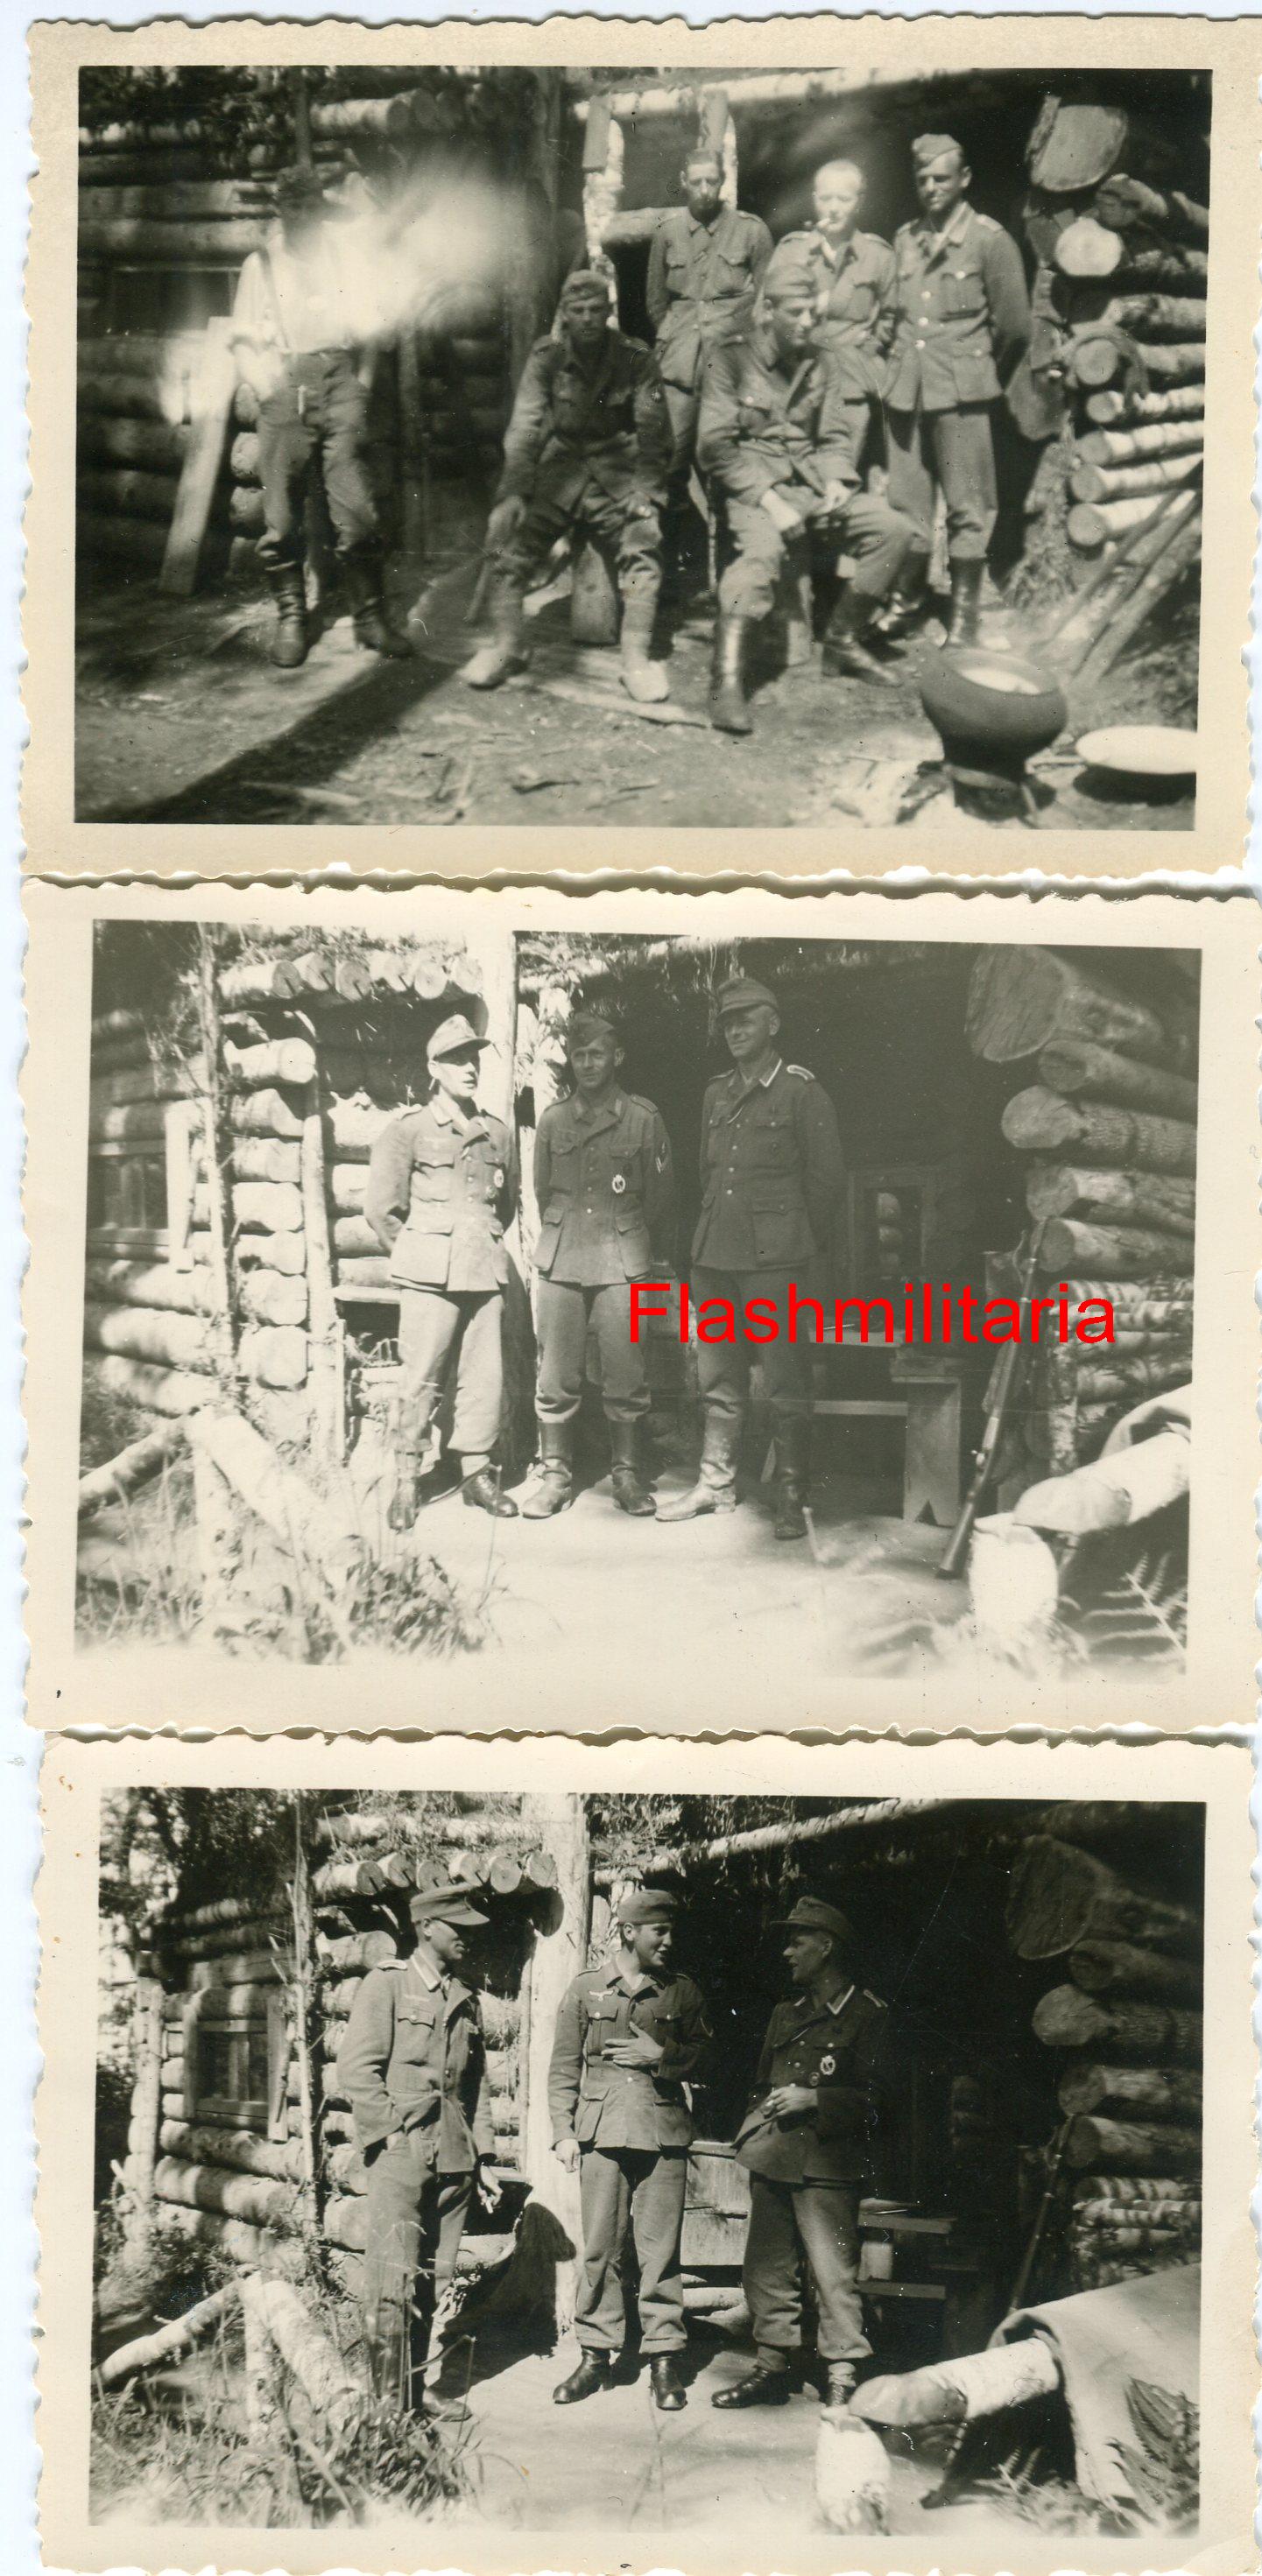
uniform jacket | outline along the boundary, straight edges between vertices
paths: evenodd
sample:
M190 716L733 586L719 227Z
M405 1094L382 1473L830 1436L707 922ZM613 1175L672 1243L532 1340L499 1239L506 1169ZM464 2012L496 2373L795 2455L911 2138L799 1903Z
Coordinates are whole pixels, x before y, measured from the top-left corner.
M570 1984L559 2010L547 2088L555 2143L574 2135L582 2146L642 2148L687 2148L695 2132L685 2084L699 2063L711 2035L700 1990L688 1976L624 1978L617 1967L582 1971ZM663 2056L652 2069L627 2069L606 2061L608 2044L641 2032L663 2043Z
M702 390L698 434L698 460L703 474L714 474L732 497L755 505L773 487L806 503L821 496L828 482L837 481L852 491L858 482L852 460L853 435L845 407L847 398L833 358L812 351L788 367L777 356L768 322L757 316L710 348Z
M537 1130L534 1177L541 1224L534 1258L540 1273L562 1283L596 1287L642 1277L672 1254L674 1191L670 1145L659 1111L651 1101L618 1089L601 1105L590 1109L578 1093L545 1109Z
M962 201L941 233L919 218L901 227L895 239L897 321L885 400L892 409L934 412L995 399L1029 344L1031 321L1023 263L1015 241L995 222Z
M775 2178L789 2182L858 2182L871 2170L877 2113L878 2073L884 2045L886 2006L877 1996L843 1981L827 2003L801 1993L778 2005L771 2016L758 2065L749 2113L738 2138L738 2157L748 2134L750 2163L755 2171L768 2169L761 2159L761 2142L771 2128ZM772 2087L798 2083L818 2090L817 2108L804 2118L753 2126L760 2105Z
M579 360L563 324L557 337L538 340L525 364L505 437L503 469L495 498L530 497L538 489L569 507L592 485L613 499L635 499L652 508L661 502L671 451L671 436L662 383L654 356L644 344L610 329L592 365Z
M382 1132L372 1150L365 1200L365 1215L391 1259L391 1277L402 1286L444 1288L452 1294L485 1292L506 1286L509 1265L502 1237L517 1208L518 1184L515 1140L506 1125L488 1112L477 1111L466 1128L443 1094L437 1092L427 1105L402 1111Z
M371 336L374 316L364 310L364 280L358 264L349 261L346 228L333 219L325 222L314 250L300 259L287 247L279 222L271 228L265 251L248 252L239 277L227 344L293 356L321 351L349 349Z
M453 1976L444 1983L420 1952L406 1962L391 1962L368 1971L360 1983L337 2062L338 2079L353 2110L357 2144L365 2152L399 2131L420 2132L437 2171L471 2171L479 2156L493 2153L494 2137L478 1996Z
M663 381L691 392L699 382L703 349L730 321L739 304L756 290L772 250L771 234L759 217L737 209L722 209L712 224L701 223L685 208L670 212L661 220L651 243L646 288L647 307L656 332L656 351Z
M895 258L891 246L878 236L857 230L834 251L818 227L787 237L806 246L816 303L816 346L834 359L837 376L849 401L879 399L884 391L887 356L893 340L895 320Z
M703 1203L692 1247L693 1260L710 1268L737 1271L765 1269L785 1272L828 1248L844 1178L840 1140L833 1106L823 1088L806 1069L778 1062L748 1091L735 1069L709 1083L703 1104L700 1162Z

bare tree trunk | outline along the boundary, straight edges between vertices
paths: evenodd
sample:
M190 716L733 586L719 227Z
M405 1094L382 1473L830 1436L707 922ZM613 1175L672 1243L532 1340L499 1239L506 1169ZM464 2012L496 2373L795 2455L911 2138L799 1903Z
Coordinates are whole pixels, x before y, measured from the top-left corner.
M526 2074L524 2167L533 2191L558 2217L577 2253L582 2241L578 2175L565 2172L554 2155L547 2097L547 2082L558 2008L570 1981L586 1964L591 1908L591 1856L585 1804L580 1794L532 1795L522 1798L522 1830L545 1845L558 1862L557 1929L537 1938L530 1966L530 2021ZM574 2263L561 2263L557 2273L558 2326L565 2331L572 2321L577 2282Z

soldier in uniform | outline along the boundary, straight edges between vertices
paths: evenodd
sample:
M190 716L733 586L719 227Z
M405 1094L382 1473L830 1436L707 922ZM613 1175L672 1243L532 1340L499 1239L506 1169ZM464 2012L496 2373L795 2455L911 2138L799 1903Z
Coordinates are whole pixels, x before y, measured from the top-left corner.
M802 1291L807 1266L829 1250L843 1183L841 1147L833 1105L807 1068L784 1063L776 1044L781 1019L773 992L759 981L736 975L718 990L718 1018L734 1068L708 1085L702 1114L701 1171L703 1203L692 1246L694 1299L728 1297L739 1311L757 1298L775 1306L777 1335L758 1349L773 1421L778 1478L777 1539L804 1538L812 1391L811 1341L799 1323L799 1339L787 1338L787 1302L791 1281ZM741 1340L698 1344L698 1375L704 1411L704 1441L698 1484L658 1510L659 1521L672 1522L735 1508L737 1464L748 1397L750 1358Z
M786 564L800 580L814 560L843 573L825 642L823 668L829 672L889 685L892 677L862 641L866 629L897 577L913 535L911 524L883 499L862 491L854 458L853 405L834 355L814 351L816 246L800 234L779 245L771 258L750 320L712 348L703 386L698 451L702 468L721 485L735 554L721 575L710 710L715 726L737 734L750 732L744 678L748 633L774 606L777 583Z
M504 465L486 533L494 639L469 661L463 677L475 689L493 688L526 663L524 597L529 580L560 536L583 534L614 560L622 613L620 653L623 684L637 701L656 701L669 694L665 671L649 658L661 582L661 519L670 454L670 427L658 367L647 346L609 327L610 288L603 274L576 269L562 286L556 335L536 342L523 371L504 443Z
M701 380L708 347L752 297L772 252L772 237L760 217L722 204L723 165L717 155L703 150L690 154L680 174L685 206L664 216L654 235L649 256L646 297L673 436L672 500L682 504L695 449Z
M560 2006L549 2076L549 2104L558 2159L567 2170L579 2169L584 2256L575 2320L582 2356L577 2370L554 2391L556 2403L568 2406L608 2387L625 2338L625 2309L620 2265L630 2229L638 2262L641 2347L650 2360L654 2400L664 2411L678 2411L686 2402L675 2359L687 2342L680 2253L688 2152L694 2130L687 2087L710 2037L702 1995L691 1979L668 1968L678 1901L666 1891L644 1890L624 1897L619 1907L619 1952L613 1968L583 1970L572 1982Z
M405 1392L398 1453L398 1483L388 1516L391 1527L405 1532L417 1516L420 1469L454 1351L457 1393L451 1443L461 1462L463 1502L499 1517L516 1517L517 1506L502 1492L490 1460L500 1429L503 1389L502 1322L509 1268L503 1233L516 1212L518 1191L515 1139L503 1121L476 1106L479 1053L486 1044L463 1014L444 1019L428 1041L427 1058L433 1089L429 1102L400 1112L383 1130L371 1152L364 1212L391 1260L391 1278L400 1291L399 1352Z
M607 1004L592 1002L574 1010L569 1027L569 1063L575 1087L571 1096L544 1109L537 1131L534 1180L541 1227L536 1245L538 1374L536 1396L543 1473L537 1490L523 1506L524 1518L549 1518L573 1500L573 1436L583 1388L587 1333L594 1329L600 1353L601 1392L611 1440L613 1502L631 1516L652 1516L655 1506L637 1457L637 1430L650 1405L645 1350L630 1339L629 1281L658 1273L673 1251L674 1194L670 1146L659 1111L651 1101L626 1090L618 1078L624 1055L616 1020Z
M861 474L873 419L883 396L887 359L894 333L894 254L888 242L857 227L865 189L864 173L855 162L843 158L820 167L813 184L814 225L805 232L785 237L804 246L815 297L814 346L834 360L834 372L845 406L846 433L856 474Z
M901 227L895 241L897 318L886 392L890 501L914 523L915 542L890 627L911 615L927 578L936 491L944 493L952 594L948 644L976 640L986 552L998 509L991 409L1029 344L1030 308L1020 250L1002 227L967 203L971 173L959 142L944 134L927 134L911 146L922 215Z
M366 399L355 352L365 335L362 275L350 275L325 179L313 170L295 167L281 173L276 183L277 237L248 255L242 267L229 334L240 378L257 396L259 465L265 524L257 551L273 592L277 614L269 656L279 668L297 668L307 657L303 514L306 483L314 465L321 473L337 549L353 600L355 633L360 642L385 655L410 656L410 640L391 624L383 598L384 563L378 515L364 465Z
M743 2380L713 2395L714 2406L727 2409L784 2404L790 2393L792 2359L801 2346L803 2260L809 2271L818 2313L818 2353L827 2370L827 2403L845 2404L854 2390L858 2366L870 2353L858 2288L858 2206L863 2182L871 2171L877 2073L883 2049L885 2005L857 1985L847 1969L854 1938L844 1915L818 1897L802 1896L785 1919L785 1953L796 1994L776 2008L768 2025L749 2112L737 2135L736 2155L751 2173L751 2202L742 2278L758 2351L754 2368Z
M353 2111L356 2141L367 2168L367 2232L363 2292L365 2335L373 2386L380 2399L405 2407L420 2401L423 2383L433 2390L443 2358L429 2330L431 2312L442 2317L444 2299L454 2284L459 2244L476 2184L485 2207L495 2207L501 2189L493 2174L479 2170L494 2157L494 2140L479 2001L460 1974L467 1956L466 1934L485 1925L487 1917L469 1903L467 1889L453 1886L415 1895L409 1907L418 1938L412 1956L369 1969L358 1986L337 2063L338 2081Z

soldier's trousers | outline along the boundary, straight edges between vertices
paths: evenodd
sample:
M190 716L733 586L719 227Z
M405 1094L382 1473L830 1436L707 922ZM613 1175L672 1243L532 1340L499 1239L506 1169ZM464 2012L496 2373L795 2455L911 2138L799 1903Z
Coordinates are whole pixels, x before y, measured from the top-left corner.
M932 413L891 410L887 415L889 500L913 523L915 550L926 554L931 551L936 492L941 488L945 504L948 553L953 562L984 560L997 513L997 493L990 404L974 404Z
M870 2354L857 2282L859 2248L857 2188L843 2184L790 2184L751 2174L751 2206L743 2266L743 2284L758 2347L770 2355L798 2351L802 2341L802 2261L808 2266L818 2313L817 2351L824 2362L857 2360Z
M436 2379L442 2357L442 2303L454 2284L458 2251L472 2195L472 2172L438 2173L418 2131L398 2134L387 2141L368 2166L366 2241L363 2286L364 2330L373 2388L382 2399L407 2407L419 2401L424 2381Z
M686 2340L680 2246L685 2200L687 2151L591 2147L581 2150L580 2179L583 2257L576 2311L577 2336L583 2350L618 2354L625 2340L626 2316L620 2265L630 2227L639 2267L638 2300L642 2350L649 2355L681 2350Z
M541 1423L571 1421L578 1413L584 1382L588 1329L595 1330L600 1358L602 1402L608 1420L633 1421L649 1410L650 1394L643 1349L630 1338L630 1289L627 1281L596 1287L578 1286L540 1276L537 1283L537 1339L539 1358L535 1405Z
M759 504L730 497L726 503L727 521L737 551L720 578L719 603L722 614L762 619L773 609L780 574L787 567L804 572L823 555L841 569L848 568L853 592L876 605L891 590L914 538L911 524L885 499L858 492L825 528L806 527L801 536L784 537Z
M672 458L670 472L672 491L681 498L686 496L689 472L695 457L700 401L700 376L696 386L689 388L667 382L663 386L672 437Z
M662 544L659 510L632 495L610 496L589 476L576 491L572 477L550 489L546 476L537 485L519 530L490 557L496 573L512 589L523 591L560 536L571 534L585 535L615 558L619 593L624 598L656 599L660 589Z
M340 558L352 557L377 543L379 522L363 459L365 396L347 352L327 351L291 357L284 384L259 406L258 440L265 526L258 544L259 559L268 571L302 563L305 547L303 511L308 476L314 465L320 470Z
M814 1347L810 1315L797 1317L798 1340L788 1340L788 1282L782 1272L729 1272L698 1268L689 1279L695 1313L706 1298L728 1298L736 1308L737 1336L735 1343L697 1341L698 1385L707 1416L730 1424L733 1439L738 1437L748 1403L751 1364L756 1356L776 1431L792 1420L809 1419L812 1407L812 1352ZM775 1339L752 1346L741 1337L741 1315L746 1302L769 1301L776 1307Z
M502 1324L503 1298L499 1291L454 1294L440 1289L404 1289L400 1290L399 1350L404 1392L402 1436L404 1448L419 1450L424 1445L442 1397L454 1349L456 1376L451 1447L464 1459L486 1459L494 1447L500 1429L503 1392Z

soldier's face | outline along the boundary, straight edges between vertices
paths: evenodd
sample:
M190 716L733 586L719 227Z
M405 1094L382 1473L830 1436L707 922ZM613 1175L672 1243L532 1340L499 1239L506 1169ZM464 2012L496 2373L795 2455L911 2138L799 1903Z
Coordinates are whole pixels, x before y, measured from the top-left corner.
M777 1013L769 1005L758 1004L725 1013L722 1023L723 1033L730 1054L737 1065L758 1061L772 1046L780 1025Z
M971 178L969 167L956 151L942 153L933 161L918 168L916 176L917 195L924 212L932 218L943 218L949 215L966 192Z
M601 293L592 290L567 298L564 309L565 319L574 343L581 349L590 351L598 346L605 331L608 317L608 298Z
M570 1041L569 1059L577 1090L585 1099L599 1096L612 1084L623 1059L623 1051L617 1044L611 1031L594 1026L580 1038Z
M804 352L809 344L814 322L814 305L809 290L803 288L785 291L768 297L768 310L775 342L780 355L785 358L796 358Z
M832 1953L832 1942L827 1934L805 1930L793 1930L785 1942L784 1954L794 1985L805 1986L822 1970Z
M455 1100L464 1101L473 1098L477 1088L480 1050L471 1046L451 1054L438 1057L431 1062L430 1071L437 1088Z
M825 232L836 235L845 232L856 220L863 193L863 178L857 170L838 167L820 171L815 179L813 195L816 220Z
M668 1923L629 1924L622 1927L622 1939L641 1969L651 1970L663 1967L670 1957L673 1945L673 1927Z
M721 202L721 172L717 162L698 161L687 164L682 175L685 203L695 219L703 221L716 213Z
M438 1920L421 1926L421 1937L426 1940L442 1967L454 1970L464 1963L468 1954L468 1939L465 1930L457 1925Z

